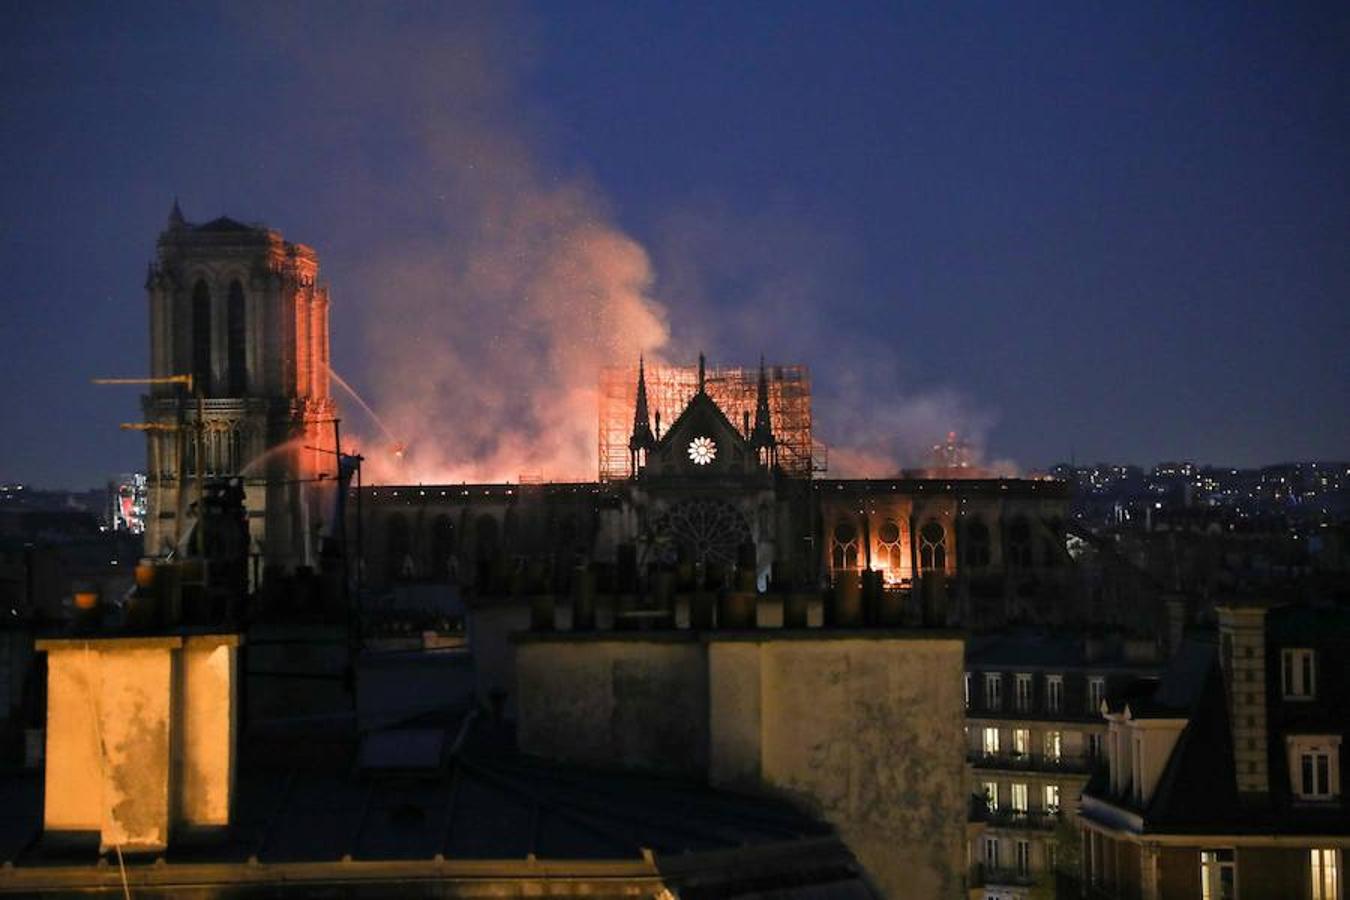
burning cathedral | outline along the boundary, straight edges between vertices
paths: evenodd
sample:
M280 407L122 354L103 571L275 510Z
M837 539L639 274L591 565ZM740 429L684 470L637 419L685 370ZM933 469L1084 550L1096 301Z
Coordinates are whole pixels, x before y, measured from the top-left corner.
M274 722L343 723L343 773L381 771L381 747L403 747L391 765L409 780L398 810L437 786L474 776L480 758L497 765L538 758L608 774L578 796L586 829L603 814L625 823L594 834L628 834L665 812L674 837L643 837L638 865L624 847L544 844L540 810L504 797L459 829L446 809L389 813L399 830L395 843L356 846L338 863L304 869L313 883L414 883L437 890L463 877L537 894L662 896L753 896L794 885L788 896L965 896L968 793L961 689L965 630L1023 621L1066 624L1101 611L1069 602L1073 568L1065 557L1066 485L1056 481L983 477L961 464L883 479L829 479L812 435L810 377L802 366L674 367L638 360L600 375L598 478L581 482L352 486L359 459L343 454L328 362L328 291L319 283L316 253L268 228L223 218L192 225L175 205L149 273L151 389L143 399L149 471L146 552L125 620L138 636L103 635L97 663L157 703L148 754L118 764L154 783L105 813L90 808L100 788L71 790L73 772L103 779L80 694L89 641L53 641L56 711L48 718L76 737L49 740L47 831L96 830L106 845L136 824L132 850L160 853L201 822L233 841L257 821L234 807L267 792L234 792L236 717L257 747L311 753L311 732L268 731ZM383 598L446 597L464 608L471 673L457 734L417 716L381 729L354 714L366 627ZM170 776L182 733L187 748L212 748L211 792ZM627 800L637 773L681 777L679 800ZM763 844L751 846L736 823L763 823L770 802L810 821L778 826ZM214 869L217 879L294 878L260 868L256 849ZM711 814L716 840L686 839L700 818L689 798L706 789L727 802ZM374 825L373 780L343 834L359 836ZM410 763L408 736L435 737L435 753ZM267 750L238 770L251 779L271 777ZM485 824L518 807L526 818L498 834ZM423 853L408 831L443 822ZM446 829L482 844L445 851ZM321 739L307 769L330 755ZM532 804L556 790L524 789ZM519 769L500 781L514 792Z
M905 605L952 624L977 625L1029 618L1051 622L1074 614L1060 604L1068 491L1060 481L978 477L978 470L951 465L879 479L830 479L812 430L810 377L803 365L731 367L650 365L616 366L600 371L598 478L592 482L368 486L353 492L346 483L335 402L330 394L328 289L319 282L317 254L270 229L221 217L201 225L187 222L175 202L148 277L152 387L145 399L149 482L146 551L161 556L191 536L206 484L230 476L242 485L253 579L322 568L324 553L348 557L348 571L362 587L378 591L409 582L451 582L470 596L570 591L578 567L593 569L601 589L672 582L711 590L751 583L758 591L831 587L867 595L868 616Z

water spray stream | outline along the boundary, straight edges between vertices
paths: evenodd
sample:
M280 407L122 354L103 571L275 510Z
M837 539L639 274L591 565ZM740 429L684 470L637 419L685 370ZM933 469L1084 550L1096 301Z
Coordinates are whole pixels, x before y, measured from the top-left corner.
M378 426L393 446L395 455L401 457L407 445L395 436L385 423L357 391L330 366L326 366L328 373L369 416L374 423Z

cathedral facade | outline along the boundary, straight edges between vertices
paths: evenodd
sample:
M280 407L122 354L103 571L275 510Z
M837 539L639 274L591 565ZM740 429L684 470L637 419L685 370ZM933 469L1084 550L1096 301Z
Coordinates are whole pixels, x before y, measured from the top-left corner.
M249 519L250 555L267 567L282 571L317 563L318 535L325 526L324 488L336 469L335 407L330 392L327 288L320 284L317 254L305 245L288 242L275 230L222 217L203 224L188 223L175 203L148 274L151 389L142 399L147 431L148 511L145 538L147 554L160 555L179 549L193 532L205 482L224 477L242 477Z
M1071 570L1064 543L1069 490L1063 482L1039 479L950 477L952 472L885 479L833 479L783 466L771 405L769 369L761 364L754 407L735 423L713 399L700 358L695 391L664 429L650 408L645 367L637 368L625 475L587 483L384 486L367 488L362 499L363 558L367 584L377 589L403 582L451 581L475 595L566 593L580 567L597 571L601 590L639 595L666 577L680 590L738 589L812 591L839 586L849 591L870 580L878 591L917 597L924 586L943 621L963 624L1066 620L1076 614L1067 600Z

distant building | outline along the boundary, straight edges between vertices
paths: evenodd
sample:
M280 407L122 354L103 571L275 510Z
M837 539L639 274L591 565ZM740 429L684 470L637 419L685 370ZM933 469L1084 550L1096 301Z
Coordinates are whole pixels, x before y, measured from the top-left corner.
M1344 788L1347 772L1344 744L1350 719L1350 614L1342 608L1229 604L1220 605L1218 643L1188 643L1156 687L1126 692L1103 703L1109 767L1088 783L1081 804L1083 878L1093 896L1125 900L1308 898L1338 900L1344 896L1346 854L1350 846L1350 812Z

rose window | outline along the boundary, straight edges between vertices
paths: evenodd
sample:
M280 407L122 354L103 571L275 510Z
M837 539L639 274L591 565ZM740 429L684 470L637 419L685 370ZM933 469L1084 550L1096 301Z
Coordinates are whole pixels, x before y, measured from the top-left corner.
M715 458L717 451L716 444L710 437L700 436L693 439L688 446L688 455L691 461L696 465L702 466L710 464Z
M751 531L745 516L731 505L721 501L696 500L677 503L657 520L655 531L658 536L658 543L668 549L668 555L663 561L674 562L677 549L684 551L680 555L691 561L735 563L738 546L751 540Z

